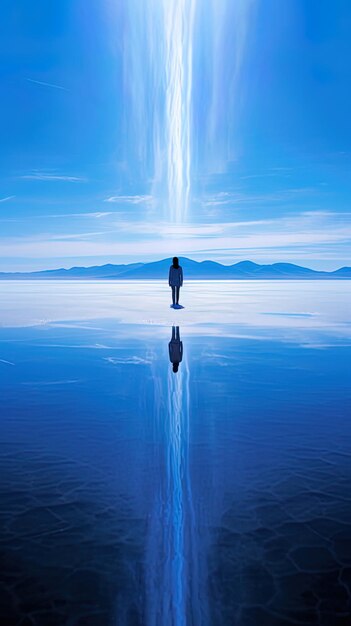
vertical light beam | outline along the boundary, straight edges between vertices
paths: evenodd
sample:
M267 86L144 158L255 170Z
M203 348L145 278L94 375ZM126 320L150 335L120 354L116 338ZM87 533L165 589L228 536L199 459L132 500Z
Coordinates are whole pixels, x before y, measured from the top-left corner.
M189 203L191 164L191 113L193 25L196 0L163 0L163 8L165 47L165 78L166 82L165 105L165 131L167 156L166 160L167 174L167 198L170 220L174 223L180 223L186 221Z
M215 174L225 173L229 162L234 162L237 156L240 131L239 126L245 83L244 67L249 33L252 29L252 21L257 0L127 0L122 9L124 23L122 47L123 51L124 99L124 124L123 143L127 185L141 189L153 199L148 208L150 219L161 219L177 225L189 221L191 204L201 201L202 188L196 189L197 181Z

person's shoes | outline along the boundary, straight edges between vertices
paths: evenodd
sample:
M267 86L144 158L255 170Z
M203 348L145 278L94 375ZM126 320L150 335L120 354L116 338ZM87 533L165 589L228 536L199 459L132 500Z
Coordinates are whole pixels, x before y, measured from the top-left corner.
M176 305L174 304L170 304L170 308L175 308Z

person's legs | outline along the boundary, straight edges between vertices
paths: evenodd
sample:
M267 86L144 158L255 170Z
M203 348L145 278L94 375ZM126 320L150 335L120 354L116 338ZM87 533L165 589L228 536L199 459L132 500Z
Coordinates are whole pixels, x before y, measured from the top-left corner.
M170 287L172 288L172 302L174 306L176 302L175 296L175 293L176 287L174 286Z
M179 302L179 296L180 288L178 285L176 288L176 303L178 306Z

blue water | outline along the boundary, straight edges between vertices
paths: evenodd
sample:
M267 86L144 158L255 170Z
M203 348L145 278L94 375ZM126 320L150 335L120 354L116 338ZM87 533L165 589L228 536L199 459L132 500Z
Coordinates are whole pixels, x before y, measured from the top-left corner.
M282 626L290 624L348 624L350 616L351 558L351 390L351 338L349 281L334 284L292 283L191 283L183 293L184 310L169 311L169 295L161 283L122 285L109 283L1 284L0 343L1 448L0 463L1 530L0 535L1 581L1 624L91 626L95 625L198 626ZM175 374L168 353L173 325L179 326L184 355Z

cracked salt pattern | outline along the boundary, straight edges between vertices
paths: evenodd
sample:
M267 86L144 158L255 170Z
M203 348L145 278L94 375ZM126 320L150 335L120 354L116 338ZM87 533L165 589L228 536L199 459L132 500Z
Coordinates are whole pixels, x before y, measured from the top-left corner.
M1 429L0 480L0 622L6 626L86 626L164 624L150 600L152 574L164 563L151 558L147 546L160 546L164 504L155 525L153 504L166 493L178 497L185 484L175 481L186 471L187 505L182 508L182 526L170 521L169 536L189 536L181 555L190 573L183 586L192 592L174 614L174 624L221 626L349 625L351 612L351 556L350 335L348 323L350 300L347 281L337 287L324 285L308 296L313 316L294 316L306 310L306 294L289 285L292 317L285 302L282 307L278 286L259 287L262 326L257 306L250 301L246 323L236 307L243 304L249 292L227 294L219 322L197 302L199 322L194 312L179 319L185 357L181 364L177 388L173 389L167 350L171 332L167 311L160 323L144 323L139 294L128 324L113 320L110 285L104 293L106 315L93 317L93 303L81 322L78 314L61 325L59 315L43 326L11 324L0 315ZM17 305L25 316L21 294L11 284L12 300L8 296L6 312ZM169 559L167 543L160 548L159 559ZM171 473L167 464L167 449L175 465ZM32 288L44 299L46 286ZM169 392L176 393L176 409L169 401ZM216 287L209 285L207 290L216 300ZM61 310L65 309L67 293L62 295ZM183 427L184 415L188 420L188 430ZM167 478L167 491L161 487Z

